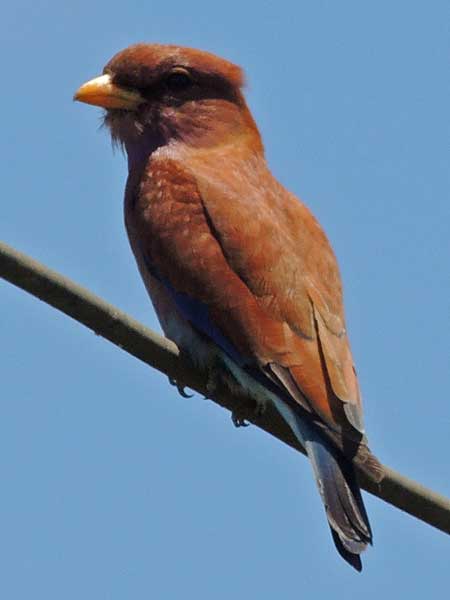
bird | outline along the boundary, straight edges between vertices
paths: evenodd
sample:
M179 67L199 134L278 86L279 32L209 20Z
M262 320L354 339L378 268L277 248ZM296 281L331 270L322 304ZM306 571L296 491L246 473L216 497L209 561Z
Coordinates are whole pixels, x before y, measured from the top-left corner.
M273 177L266 160L262 139L244 96L245 77L240 67L209 52L170 44L137 43L119 52L104 66L103 73L80 86L73 99L105 109L103 120L115 144L123 149L129 162L124 202L125 225L137 265L164 332L196 366L211 374L212 381L219 379L251 402L256 416L271 406L278 412L308 455L337 552L357 571L362 571L361 553L372 543L372 533L357 478L355 465L375 482L382 478L382 466L369 449L363 421L361 395L346 328L341 279L337 259L323 229L307 206ZM247 424L241 415L234 415L235 425Z

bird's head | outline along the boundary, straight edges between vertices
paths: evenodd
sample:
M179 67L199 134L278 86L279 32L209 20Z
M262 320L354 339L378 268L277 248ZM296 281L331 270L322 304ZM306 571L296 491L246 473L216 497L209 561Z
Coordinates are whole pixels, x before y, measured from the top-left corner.
M243 73L239 67L225 60L206 52L172 45L146 44L136 44L116 54L106 65L102 75L83 84L74 95L75 100L106 108L105 123L110 129L113 140L124 145L129 154L138 148L147 153L163 145L178 142L193 147L207 147L245 140L257 151L262 150L260 136L242 95Z

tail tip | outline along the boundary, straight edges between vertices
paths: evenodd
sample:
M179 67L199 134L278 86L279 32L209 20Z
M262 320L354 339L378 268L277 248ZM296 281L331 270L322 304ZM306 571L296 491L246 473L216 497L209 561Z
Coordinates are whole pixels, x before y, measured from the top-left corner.
M357 571L360 572L362 571L362 562L359 554L351 552L345 548L337 533L330 527L334 543L338 552L341 557Z

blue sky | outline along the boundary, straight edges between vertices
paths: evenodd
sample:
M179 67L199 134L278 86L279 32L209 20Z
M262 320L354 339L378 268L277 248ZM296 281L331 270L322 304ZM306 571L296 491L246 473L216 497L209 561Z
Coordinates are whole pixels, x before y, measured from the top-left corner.
M136 41L173 42L210 50L244 66L248 79L247 98L264 137L269 163L279 179L311 207L324 226L338 255L344 280L347 319L364 397L367 427L372 448L384 463L450 497L449 327L448 12L447 2L390 1L205 2L62 2L18 0L3 7L0 28L2 98L0 238L55 268L154 328L159 328L132 259L122 221L122 197L127 168L122 154L112 152L106 132L99 130L100 110L71 102L75 87L96 74L115 52ZM364 572L358 576L335 553L307 461L256 428L234 429L226 412L197 396L189 400L179 397L166 378L27 294L0 280L0 322L2 345L0 415L0 596L4 598L89 599L155 598L159 599L304 598L438 598L448 593L449 537L370 496L364 495L374 532L374 547L364 555Z

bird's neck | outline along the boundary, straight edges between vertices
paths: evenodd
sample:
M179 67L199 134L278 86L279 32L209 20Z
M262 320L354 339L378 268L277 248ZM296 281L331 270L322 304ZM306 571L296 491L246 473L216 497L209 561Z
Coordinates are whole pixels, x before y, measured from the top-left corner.
M214 154L219 150L232 146L246 148L249 152L263 155L264 151L260 135L249 110L245 104L240 106L228 102L215 100L186 105L176 111L172 109L162 112L157 122L147 125L139 135L134 134L126 137L123 141L128 157L128 168L130 173L134 171L142 171L152 154L158 150L167 149L181 154L206 151Z
M226 100L213 98L187 103L177 110L170 113L165 121L172 138L181 141L187 146L195 150L206 149L212 149L234 143L251 144L262 152L262 143L259 133L251 115L244 101L240 103L230 102Z

